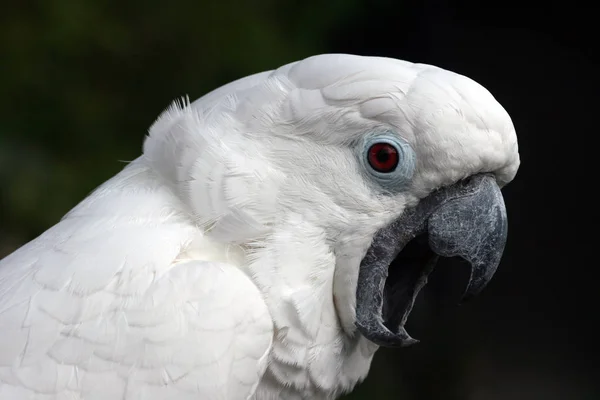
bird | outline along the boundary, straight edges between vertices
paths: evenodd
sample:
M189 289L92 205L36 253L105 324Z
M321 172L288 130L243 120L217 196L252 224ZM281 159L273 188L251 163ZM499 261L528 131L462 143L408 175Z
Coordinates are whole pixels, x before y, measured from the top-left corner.
M520 162L516 132L509 114L486 88L466 76L436 66L391 58L348 54L318 54L228 83L192 102L186 97L174 101L149 128L139 156L92 192L47 231L0 260L0 400L43 399L124 400L218 400L335 399L347 393L367 377L374 354L382 347L406 347L418 343L404 328L415 300L440 257L462 257L472 267L464 298L476 297L492 278L502 258L508 230L506 209L501 190L516 177Z

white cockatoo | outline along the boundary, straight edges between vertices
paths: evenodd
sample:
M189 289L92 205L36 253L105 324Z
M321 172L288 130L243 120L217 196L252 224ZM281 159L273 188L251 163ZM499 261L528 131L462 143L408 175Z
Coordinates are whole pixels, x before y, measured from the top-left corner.
M349 391L367 375L373 355L380 346L405 346L415 342L403 328L416 296L438 256L461 256L473 266L465 296L475 295L490 280L500 260L506 239L506 212L500 188L514 178L519 165L517 138L509 115L485 88L467 77L436 67L387 58L329 54L315 56L226 84L192 103L176 102L152 124L141 155L85 199L52 228L0 261L0 399L170 400L213 399L333 399Z

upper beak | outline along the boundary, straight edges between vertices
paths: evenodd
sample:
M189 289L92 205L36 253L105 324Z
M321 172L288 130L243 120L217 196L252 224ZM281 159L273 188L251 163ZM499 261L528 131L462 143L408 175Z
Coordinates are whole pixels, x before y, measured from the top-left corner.
M471 274L463 299L467 300L480 292L492 278L500 262L507 238L507 215L501 191L493 176L489 174L480 174L437 191L421 201L415 208L405 211L402 216L376 234L371 245L360 266L357 293L356 324L360 332L368 339L381 346L406 346L418 342L409 336L404 327L417 295L426 282L428 274L432 271L438 256L450 257L459 256L471 264Z

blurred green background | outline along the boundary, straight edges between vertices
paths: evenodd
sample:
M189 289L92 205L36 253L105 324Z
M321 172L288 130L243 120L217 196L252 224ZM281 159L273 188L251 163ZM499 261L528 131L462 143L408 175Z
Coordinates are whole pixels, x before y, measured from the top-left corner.
M375 0L290 1L176 0L167 1L59 0L2 0L0 11L0 258L46 230L88 193L139 155L148 126L173 99L189 94L191 101L226 82L318 53L339 52L389 56L439 65L475 78L491 90L512 115L520 137L523 166L516 181L505 191L511 226L505 258L494 283L474 306L456 307L463 283L439 271L419 300L409 326L422 343L406 350L385 350L378 352L369 378L348 399L455 400L600 400L594 376L600 376L593 328L598 312L590 306L597 303L580 282L564 289L563 265L578 265L577 254L546 251L568 247L563 237L549 234L554 230L575 231L574 219L556 215L550 220L541 212L558 207L576 208L568 198L539 200L551 183L569 181L566 171L554 170L552 175L536 173L534 165L552 165L551 153L569 146L562 138L565 132L586 131L585 121L559 118L564 112L584 114L584 101L558 105L554 99L581 99L582 93L596 93L594 85L580 77L594 74L587 44L561 25L575 15L566 8L546 7L544 19L528 9L483 3L438 1L402 2ZM539 266L544 265L544 284L539 284ZM560 76L569 76L568 83L562 83Z
M251 73L272 68L328 49L323 39L332 25L353 17L361 8L352 1L336 0L317 7L316 1L295 1L285 4L270 0L255 2L231 1L98 1L59 0L34 2L13 0L4 2L0 16L1 86L0 107L0 178L2 185L2 222L0 235L4 253L16 244L32 238L40 229L53 223L71 206L97 185L123 167L116 160L131 160L139 155L142 141L148 127L158 115L173 99L186 95L194 99L224 83Z

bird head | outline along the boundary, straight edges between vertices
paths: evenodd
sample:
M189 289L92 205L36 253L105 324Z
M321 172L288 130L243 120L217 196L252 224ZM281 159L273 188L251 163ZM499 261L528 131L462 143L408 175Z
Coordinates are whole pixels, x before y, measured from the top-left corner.
M513 179L520 163L515 129L507 112L483 86L466 77L437 67L386 58L331 54L316 56L225 85L192 104L175 104L155 122L145 143L144 156L179 195L191 215L213 240L238 245L250 251L259 247L280 255L279 270L270 267L263 275L287 274L286 284L293 292L293 280L303 269L305 282L322 279L343 329L352 336L357 331L379 346L406 346L415 342L404 328L415 299L438 257L462 257L472 265L466 296L475 295L490 281L500 261L507 236L507 216L500 188ZM302 243L301 252L285 252L297 243Z

